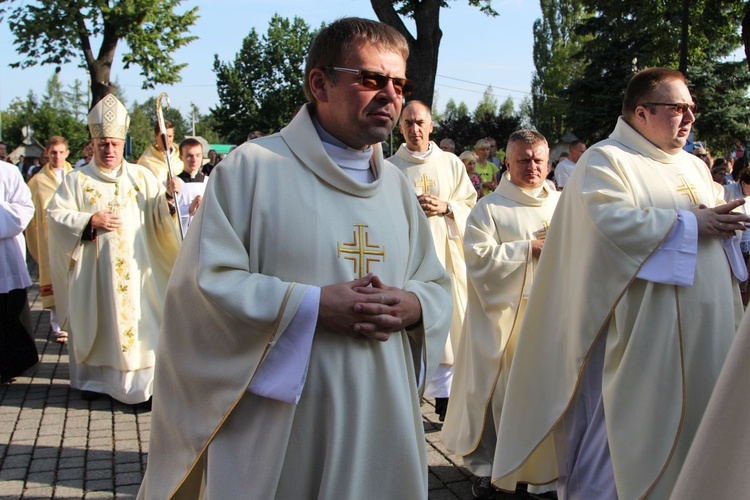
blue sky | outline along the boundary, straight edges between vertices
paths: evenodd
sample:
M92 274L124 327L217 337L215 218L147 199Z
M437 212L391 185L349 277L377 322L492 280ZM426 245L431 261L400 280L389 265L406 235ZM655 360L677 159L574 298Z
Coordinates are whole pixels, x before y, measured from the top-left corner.
M448 100L464 101L472 111L489 84L500 104L510 96L517 106L530 90L530 82L534 70L532 55L533 39L532 24L541 15L538 2L534 0L494 0L493 5L500 15L492 18L469 6L465 0L449 0L450 8L441 11L441 27L443 32L436 83L436 106L441 112ZM376 19L368 0L321 0L314 2L307 0L184 0L181 10L198 5L200 18L190 32L200 38L174 54L175 61L189 64L182 72L183 82L172 86L157 86L155 90L141 91L142 80L137 69L124 70L118 56L112 75L124 89L128 105L155 97L160 92L168 92L172 106L187 114L191 101L204 113L218 104L213 67L214 53L224 61L233 60L244 38L254 26L259 33L265 33L270 19L276 13L289 18L300 17L313 28L342 16L357 16ZM0 23L0 109L5 109L14 97L24 98L30 89L41 97L47 81L53 73L53 66L39 66L23 70L9 68L8 64L18 60L7 22ZM87 72L74 63L63 67L59 77L66 86L76 79L88 82ZM120 57L127 48L121 43L116 54Z

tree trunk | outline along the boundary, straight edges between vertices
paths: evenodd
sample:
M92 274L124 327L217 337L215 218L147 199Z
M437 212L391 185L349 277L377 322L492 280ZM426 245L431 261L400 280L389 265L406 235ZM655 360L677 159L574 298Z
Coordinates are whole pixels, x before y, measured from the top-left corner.
M415 3L413 17L416 23L417 35L416 40L410 33L394 8L393 0L371 0L371 4L375 13L380 21L391 26L400 32L408 41L410 48L410 55L407 62L407 77L416 83L416 88L409 100L419 100L432 107L437 66L439 47L442 35L439 25L439 17L441 5L440 0L424 0Z
M688 63L688 50L689 32L690 10L690 0L683 0L682 4L681 35L679 61L679 70L683 75L687 75Z
M76 20L78 29L80 47L83 52L85 57L90 78L91 101L90 106L92 108L102 99L109 94L114 93L115 87L111 85L110 79L112 66L118 42L117 29L105 19L103 39L98 55L94 57L93 52L88 35L81 17Z
M93 64L88 65L91 82L91 94L92 98L91 103L91 108L95 105L107 95L115 92L115 87L111 85L110 81L111 69L111 64L103 64L100 60L95 60Z
M744 46L745 54L749 69L750 69L750 0L745 5L745 10L741 26L741 34Z

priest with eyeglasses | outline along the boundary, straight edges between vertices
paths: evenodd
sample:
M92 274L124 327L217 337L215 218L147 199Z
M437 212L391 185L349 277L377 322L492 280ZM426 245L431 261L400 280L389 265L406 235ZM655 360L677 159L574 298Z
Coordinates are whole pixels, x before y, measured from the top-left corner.
M138 498L227 498L278 499L428 498L427 461L420 405L421 390L440 360L450 324L451 307L450 281L435 253L427 221L405 176L383 158L380 144L396 124L404 99L414 87L406 78L407 41L390 26L365 19L343 18L324 28L313 42L306 65L305 89L309 103L278 133L243 144L211 172L204 199L184 242L167 290L165 310L172 315L161 331L148 467Z
M699 159L683 150L695 119L695 105L682 72L653 67L637 73L626 86L621 115L610 138L592 146L580 157L553 216L519 336L498 431L498 458L494 473L500 478L535 460L539 444L552 434L558 462L558 498L563 499L669 498L692 442L743 313L738 284L747 275L734 231L744 230L749 217L733 212L744 200L724 202L721 189Z

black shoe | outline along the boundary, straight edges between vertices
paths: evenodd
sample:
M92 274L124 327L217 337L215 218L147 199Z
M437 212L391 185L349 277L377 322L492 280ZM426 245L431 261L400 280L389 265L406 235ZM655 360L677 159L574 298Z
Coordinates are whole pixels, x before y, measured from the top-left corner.
M475 498L482 499L489 499L493 498L497 490L492 486L490 477L478 477L472 486L472 493Z
M435 398L435 411L438 416L440 422L444 421L447 410L448 403L450 398Z

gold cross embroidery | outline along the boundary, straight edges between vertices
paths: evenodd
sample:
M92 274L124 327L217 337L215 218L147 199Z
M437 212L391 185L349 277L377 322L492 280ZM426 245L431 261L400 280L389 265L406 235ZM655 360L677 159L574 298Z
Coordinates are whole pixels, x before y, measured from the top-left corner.
M677 191L679 195L683 195L688 197L690 201L693 206L697 206L699 203L696 192L694 192L695 186L689 183L687 177L683 174L679 174L678 176L680 179L682 184L678 186Z
M370 262L385 262L385 248L379 250L381 245L374 245L369 242L369 234L364 230L369 226L362 224L354 224L353 241L349 243L345 242L341 245L337 243L338 256L340 259L342 254L345 254L344 259L354 262L354 271L360 278L370 271Z
M427 174L422 174L420 180L415 182L415 188L422 188L422 195L429 193L429 187L436 186L436 182L433 180L428 178Z
M551 221L546 220L542 221L543 227L535 232L534 234L536 238L540 240L545 239L549 228L549 222Z

